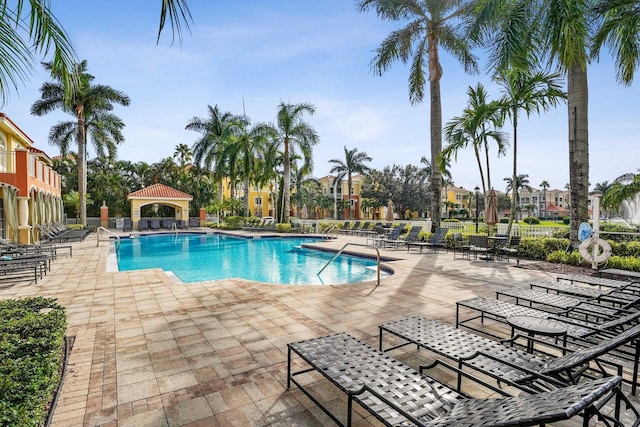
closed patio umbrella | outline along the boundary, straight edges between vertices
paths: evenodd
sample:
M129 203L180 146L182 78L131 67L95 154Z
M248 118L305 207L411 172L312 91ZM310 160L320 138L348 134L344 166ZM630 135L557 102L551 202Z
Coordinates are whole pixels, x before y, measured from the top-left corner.
M394 213L394 206L392 200L389 200L388 203L387 210L386 214L385 219L388 223L392 223L393 222L395 218Z
M493 231L493 226L499 222L498 216L497 201L497 196L494 189L492 189L489 191L487 203L484 214L484 221L488 226L489 235L491 235Z

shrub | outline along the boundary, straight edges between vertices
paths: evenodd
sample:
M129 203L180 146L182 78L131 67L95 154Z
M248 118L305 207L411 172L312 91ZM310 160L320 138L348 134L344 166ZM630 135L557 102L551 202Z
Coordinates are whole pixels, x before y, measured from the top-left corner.
M2 357L0 370L0 425L43 426L47 415L47 404L60 380L59 371L66 327L65 309L58 305L54 299L36 297L16 300L8 300L0 302L0 353Z
M608 261L608 268L614 268L632 271L640 271L640 259L636 257L628 256L623 257L621 256L611 256Z
M460 220L456 218L452 218L448 219L445 219L441 222L458 222L459 224Z
M564 251L570 243L569 239L541 237L543 238L533 237L525 237L521 239L519 250L521 257L526 258L545 260L553 251Z
M567 216L562 219L562 220L565 225L569 225L570 223L570 217Z
M228 229L229 230L233 230L240 229L244 224L244 217L236 216L229 216L225 218L224 217L224 222L222 226L220 228Z
M540 220L536 217L525 217L522 221L530 225L536 225L540 224Z
M546 261L556 263L561 263L573 265L582 265L585 261L582 257L578 251L568 252L564 250L558 250L552 252L546 257Z
M276 224L276 231L279 233L290 233L292 228L291 224L289 223L280 223Z

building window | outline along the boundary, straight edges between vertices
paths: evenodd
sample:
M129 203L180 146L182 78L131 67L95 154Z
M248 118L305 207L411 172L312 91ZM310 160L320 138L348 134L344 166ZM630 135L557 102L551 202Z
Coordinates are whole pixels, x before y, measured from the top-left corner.
M7 162L8 158L7 145L6 140L5 140L3 135L0 135L0 172L7 172Z
M254 205L262 205L262 198L261 196L258 196L254 197Z

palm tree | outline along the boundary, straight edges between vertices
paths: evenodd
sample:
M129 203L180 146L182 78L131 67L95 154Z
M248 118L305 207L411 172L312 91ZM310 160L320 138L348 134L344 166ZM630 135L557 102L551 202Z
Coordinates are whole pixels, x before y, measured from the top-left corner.
M263 123L259 123L253 126L248 118L238 116L228 124L228 128L231 135L224 149L224 156L227 160L228 164L228 170L233 172L230 175L231 182L235 182L235 172L238 172L243 183L244 191L243 202L245 215L250 215L249 206L249 192L250 184L256 181L256 167L259 153L263 151L267 144L274 136L274 132L272 127Z
M503 180L507 182L506 189L506 194L513 190L511 208L511 218L515 218L514 211L519 211L520 204L519 191L523 189L531 191L528 178L529 174L521 174L517 175L515 180L511 177L505 177ZM508 230L510 233L510 228ZM515 181L515 185L513 184Z
M202 136L193 144L194 162L202 166L206 169L214 171L214 177L218 184L218 197L221 202L223 195L222 181L228 174L225 165L225 148L231 135L229 129L229 125L237 118L231 112L221 112L218 106L212 107L208 105L208 118L193 117L184 129L199 132Z
M533 112L540 113L540 110L546 111L557 104L566 97L561 88L560 76L554 73L521 71L514 68L499 70L494 79L502 89L503 95L499 102L504 115L511 119L513 127L513 170L512 181L516 181L519 175L517 174L518 118L520 111L524 111L528 117ZM510 233L516 210L516 198L512 198L511 212L506 234Z
M589 154L588 127L588 83L587 74L588 56L587 49L593 27L592 0L482 0L478 13L478 30L475 34L488 35L485 39L485 45L490 48L490 66L497 70L514 67L520 70L534 69L533 64L540 63L541 57L545 57L567 78L567 91L570 179L570 237L573 248L579 245L578 232L579 224L588 220Z
M488 189L492 188L491 183L489 157L489 139L493 140L496 144L498 149L498 157L505 154L507 141L506 134L498 130L502 125L503 120L499 108L500 104L496 101L488 102L488 95L483 85L479 83L475 88L469 86L467 93L469 98L467 106L460 117L455 117L445 125L445 137L449 144L442 150L442 159L448 161L453 157L457 157L459 151L472 143L480 175L483 194L486 196ZM486 181L480 154L480 149L484 150L486 173Z
M542 206L543 208L540 213L543 218L546 218L547 214L547 210L546 208L547 204L546 197L546 193L548 189L550 186L549 182L547 180L543 180L540 184L540 186L543 190L543 197L542 202L543 202ZM541 213L544 211L544 214Z
M615 60L616 72L616 79L621 83L627 86L631 85L635 73L640 62L640 49L638 41L638 35L640 31L640 10L637 0L600 0L593 9L602 19L602 23L594 37L592 56L597 58L603 45L607 45L610 49Z
M438 159L442 150L442 112L440 82L443 72L440 60L439 47L444 48L462 63L467 72L478 72L476 58L472 55L467 36L461 33L461 25L473 15L475 0L445 0L435 1L413 0L357 0L357 8L362 12L374 8L378 16L384 20L409 20L404 28L394 31L382 42L372 63L374 70L380 75L387 71L393 62L400 61L405 64L411 60L409 79L409 96L411 104L415 105L423 100L425 83L427 79L424 72L428 70L428 76L430 97L431 183L432 232L440 225L441 180Z
M71 142L75 140L78 148L78 191L80 199L79 214L80 223L86 226L86 193L87 159L86 139L89 135L98 156L103 157L106 149L111 160L115 159L117 149L116 145L125 141L121 131L125 124L118 117L111 113L114 102L127 107L131 101L127 95L108 86L93 84L94 77L87 72L87 62L84 60L74 66L75 83L68 97L65 92L65 88L62 75L56 74L51 63L44 64L45 69L51 70L54 82L45 82L40 89L41 99L35 102L31 108L31 113L38 116L42 116L58 109L75 117L75 121L61 122L52 127L49 136L49 143L60 146L62 153L66 153Z
M276 140L279 146L283 146L283 165L284 169L283 178L283 208L278 222L289 223L289 218L290 204L291 162L292 152L295 152L295 147L299 148L303 159L307 161L312 158L312 147L319 143L319 137L314 128L303 120L303 115L308 114L313 115L316 109L314 105L307 103L292 104L280 102L277 113L277 122L276 127L277 135Z
M179 159L179 163L180 168L184 170L191 163L192 159L192 153L190 147L185 144L179 144L175 148L173 157Z
M613 209L618 209L622 202L633 197L640 192L640 173L626 173L616 178L603 195L602 201L602 205L607 206Z
M65 90L65 96L71 97L72 87L78 83L74 74L77 58L67 34L51 10L49 0L17 0L13 6L8 5L3 1L0 10L0 59L0 108L6 103L12 89L17 91L18 87L28 80L34 59L34 52L46 56L53 50L53 59L51 63L52 77L60 80ZM176 36L182 41L182 29L189 31L189 24L192 19L186 0L162 0L159 26L157 38L158 42L168 17L171 25L173 40ZM28 27L24 24L28 21Z
M334 182L341 182L346 175L347 178L348 192L348 200L351 201L352 191L352 175L355 173L364 174L369 172L370 168L365 163L371 162L372 158L365 152L358 152L357 148L349 150L344 145L345 161L338 159L332 159L328 162L333 165L330 170L330 173L337 173L336 177L334 178ZM351 219L353 213L351 209L349 211L349 219Z

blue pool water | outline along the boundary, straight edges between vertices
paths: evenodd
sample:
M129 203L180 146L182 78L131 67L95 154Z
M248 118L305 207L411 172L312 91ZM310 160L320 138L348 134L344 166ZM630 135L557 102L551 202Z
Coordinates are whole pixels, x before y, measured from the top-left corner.
M376 280L376 261L367 259L347 256L340 256L326 268L319 277L316 273L336 254L301 248L301 244L319 241L312 238L269 238L247 239L217 234L191 234L185 233L142 236L130 239L122 239L118 256L118 266L120 271L159 268L173 272L182 282L194 282L232 278L241 278L261 282L285 284L340 284Z

